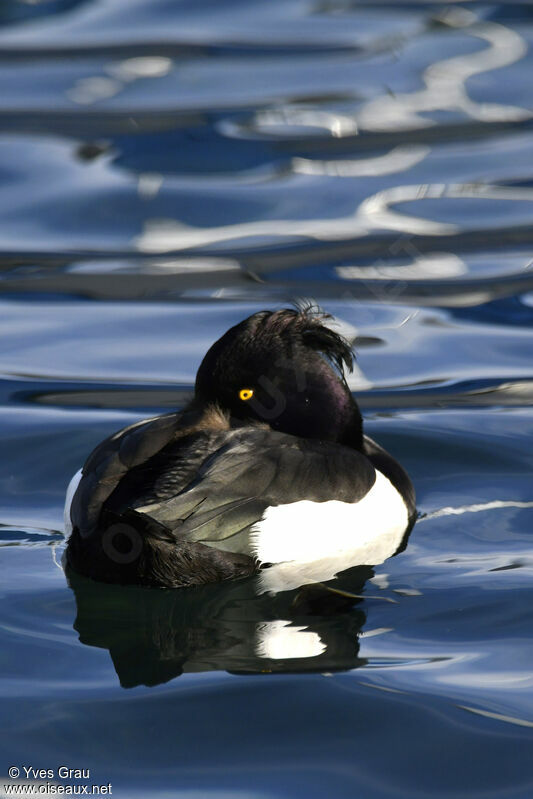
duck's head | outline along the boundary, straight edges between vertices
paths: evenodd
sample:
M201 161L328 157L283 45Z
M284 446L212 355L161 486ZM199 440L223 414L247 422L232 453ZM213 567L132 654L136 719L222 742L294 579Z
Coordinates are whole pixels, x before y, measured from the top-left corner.
M345 380L343 368L352 369L353 356L350 346L341 336L323 324L329 315L315 309L308 308L301 310L285 309L273 312L263 311L254 314L225 333L207 352L198 370L195 389L196 402L202 405L216 403L236 420L262 422L279 431L302 437L334 441L358 448L362 445L362 423L360 413Z

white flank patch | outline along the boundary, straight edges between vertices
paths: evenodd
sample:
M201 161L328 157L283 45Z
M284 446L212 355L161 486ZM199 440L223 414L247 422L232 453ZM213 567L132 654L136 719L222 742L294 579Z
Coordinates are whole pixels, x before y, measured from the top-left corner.
M251 534L252 549L260 562L275 564L261 572L259 579L261 591L275 592L293 589L305 584L333 579L338 572L357 565L378 565L392 555L400 544L408 524L408 512L402 497L387 478L377 470L375 483L365 497L355 504L333 500L320 503L306 500L281 506L267 508L262 520L253 527Z
M257 655L262 658L276 660L317 657L326 651L326 646L316 632L309 631L305 626L291 626L291 622L281 619L259 623L256 630L257 638L255 649Z
M67 538L72 532L72 524L70 514L70 512L72 501L82 477L82 469L80 469L73 477L70 482L67 489L64 510L64 533Z

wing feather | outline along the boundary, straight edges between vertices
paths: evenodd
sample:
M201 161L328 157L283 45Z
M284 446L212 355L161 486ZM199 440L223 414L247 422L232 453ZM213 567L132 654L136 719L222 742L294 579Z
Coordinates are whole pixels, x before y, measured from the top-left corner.
M307 441L283 434L248 429L232 431L225 436L224 444L210 455L199 468L195 480L172 497L136 508L171 530L177 539L198 542L229 551L251 552L246 534L250 527L261 519L267 507L296 502L305 499L323 503L333 498L353 504L366 495L374 483L375 471L366 456L335 444Z
M319 502L335 499L354 504L369 491L375 480L375 470L365 455L334 443L303 439L261 428L244 427L227 430L201 430L192 434L182 430L182 419L179 414L169 414L125 429L101 444L89 458L73 502L71 516L82 537L87 537L96 531L103 511L116 517L133 509L164 527L176 542L198 543L226 551L251 555L248 529L262 518L266 508L307 499Z

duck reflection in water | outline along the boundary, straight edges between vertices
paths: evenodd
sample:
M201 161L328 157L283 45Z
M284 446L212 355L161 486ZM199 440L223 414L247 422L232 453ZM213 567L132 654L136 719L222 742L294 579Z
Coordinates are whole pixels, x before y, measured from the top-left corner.
M366 663L359 656L359 635L366 620L366 614L361 608L361 598L357 596L373 573L370 567L352 568L331 584L309 586L273 595L258 590L257 577L176 590L156 590L140 586L103 585L67 569L69 583L74 592L77 606L77 616L74 626L83 644L108 649L121 684L125 688L141 685L153 686L173 679L184 673L220 670L242 674L308 672L329 672L353 669Z

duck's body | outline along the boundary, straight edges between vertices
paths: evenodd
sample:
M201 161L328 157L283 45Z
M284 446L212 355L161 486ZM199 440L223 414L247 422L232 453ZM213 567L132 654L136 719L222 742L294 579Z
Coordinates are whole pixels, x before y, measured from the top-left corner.
M414 493L407 474L392 457L362 433L361 417L339 369L350 359L346 344L309 311L281 311L256 314L231 330L211 348L198 372L195 399L187 409L132 425L99 444L72 482L67 495L66 525L73 527L66 554L73 569L101 581L179 587L242 577L259 572L263 590L284 590L309 582L326 580L350 566L379 564L398 549L415 515Z

